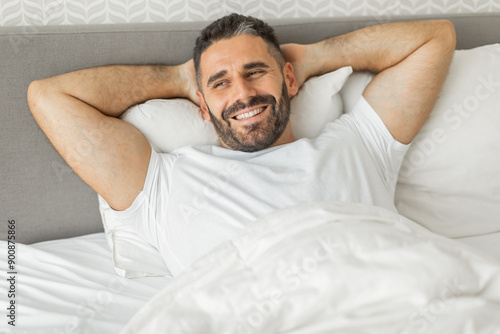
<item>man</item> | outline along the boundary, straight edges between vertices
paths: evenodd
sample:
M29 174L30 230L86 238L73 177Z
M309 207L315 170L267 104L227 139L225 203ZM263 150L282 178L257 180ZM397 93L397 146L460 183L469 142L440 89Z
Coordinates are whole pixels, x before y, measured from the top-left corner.
M409 144L422 126L432 109L446 75L455 46L454 27L447 21L402 22L373 26L309 45L290 44L280 47L271 28L258 19L232 14L216 21L206 28L197 40L193 60L177 66L111 66L82 70L34 82L29 86L28 99L33 115L58 151L79 176L93 188L114 210L115 217L134 227L145 240L157 248L174 274L216 245L227 240L255 219L274 210L303 202L328 201L360 202L396 210L393 203L397 173ZM353 111L339 120L326 125L319 137L313 140L294 140L289 120L289 101L307 78L349 65L355 70L367 70L377 73ZM130 106L152 98L186 97L199 104L204 118L213 122L223 147L184 147L167 155L154 152L142 134L130 125L116 118Z

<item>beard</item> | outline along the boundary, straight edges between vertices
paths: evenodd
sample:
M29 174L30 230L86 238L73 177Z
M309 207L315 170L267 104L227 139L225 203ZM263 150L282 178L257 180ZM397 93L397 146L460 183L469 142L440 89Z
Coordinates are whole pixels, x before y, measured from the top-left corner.
M238 102L223 110L220 120L213 114L207 104L207 108L215 129L221 141L227 145L230 149L248 152L255 152L267 148L276 142L283 133L289 121L290 115L290 99L287 89L285 80L283 80L281 95L278 103L273 95L261 95L253 96L249 99L248 103ZM270 114L264 119L258 122L242 126L239 130L232 128L230 121L232 115L246 108L250 108L262 104L268 104Z

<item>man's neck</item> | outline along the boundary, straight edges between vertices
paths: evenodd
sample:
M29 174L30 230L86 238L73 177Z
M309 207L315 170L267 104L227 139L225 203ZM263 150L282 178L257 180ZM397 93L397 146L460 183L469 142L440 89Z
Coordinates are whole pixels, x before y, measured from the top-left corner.
M291 122L289 121L283 133L273 145L270 146L272 147L276 146L290 143L295 141L291 127Z

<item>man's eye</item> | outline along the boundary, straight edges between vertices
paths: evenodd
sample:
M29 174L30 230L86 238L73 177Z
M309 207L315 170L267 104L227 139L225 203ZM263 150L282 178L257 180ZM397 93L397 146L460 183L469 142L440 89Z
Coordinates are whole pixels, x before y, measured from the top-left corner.
M263 72L261 71L253 71L249 73L249 76L255 76Z
M223 81L215 83L213 87L216 88L217 88L225 84L225 83L226 82Z

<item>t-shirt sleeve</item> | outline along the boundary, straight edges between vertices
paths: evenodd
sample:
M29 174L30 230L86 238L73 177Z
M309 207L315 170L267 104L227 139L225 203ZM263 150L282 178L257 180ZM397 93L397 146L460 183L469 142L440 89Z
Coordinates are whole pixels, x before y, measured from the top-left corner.
M394 191L396 184L399 171L405 155L410 145L401 143L395 140L380 117L362 95L351 112L347 115L350 120L351 125L358 131L365 146L387 182L388 189Z
M110 208L108 215L113 215L113 221L134 231L141 238L146 242L154 247L158 248L159 242L157 238L162 212L167 207L168 195L168 176L175 158L175 156L168 154L159 154L153 148L152 150L146 178L143 189L136 198L130 207L123 211L117 211Z

